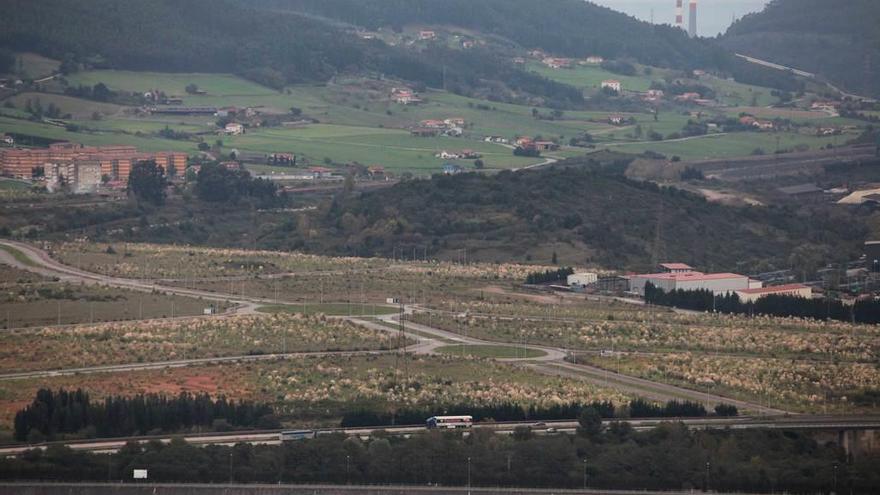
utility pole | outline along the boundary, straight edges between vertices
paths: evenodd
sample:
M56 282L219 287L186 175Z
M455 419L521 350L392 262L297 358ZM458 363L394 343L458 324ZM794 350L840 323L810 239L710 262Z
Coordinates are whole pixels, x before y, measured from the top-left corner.
M587 461L585 458L583 461L583 489L586 490L587 486Z

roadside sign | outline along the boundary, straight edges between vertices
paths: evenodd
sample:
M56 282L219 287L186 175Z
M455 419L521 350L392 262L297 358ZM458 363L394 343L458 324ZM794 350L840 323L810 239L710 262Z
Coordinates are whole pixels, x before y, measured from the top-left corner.
M148 477L148 470L144 469L134 469L133 472L133 479L147 479Z

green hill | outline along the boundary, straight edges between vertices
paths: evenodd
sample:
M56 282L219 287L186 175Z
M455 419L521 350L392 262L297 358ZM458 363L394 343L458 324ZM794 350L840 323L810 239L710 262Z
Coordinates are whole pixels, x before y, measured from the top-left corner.
M711 44L689 39L683 31L667 26L654 26L610 9L580 0L288 0L237 0L242 4L258 7L311 13L343 21L369 29L384 27L399 30L410 24L459 27L510 39L526 49L539 48L556 54L575 57L599 55L609 58L633 58L645 64L682 68L717 66L720 53Z
M735 23L721 39L723 46L748 55L819 74L853 92L880 96L880 12L880 3L875 0L854 0L838 1L816 0L774 0L761 12L746 16Z
M555 251L561 263L593 262L612 268L649 269L653 258L682 261L698 267L750 271L768 259L772 266L787 267L792 248L803 245L806 249L848 251L861 239L860 227L824 219L827 214L773 207L733 208L709 202L688 192L630 180L585 159L574 159L547 170L500 173L494 176L467 174L407 182L385 190L337 198L321 210L319 224L312 223L307 233L290 227L263 235L261 240L275 248L293 248L353 255L389 255L394 247L421 250L425 246L433 255L455 259L462 248L467 250L469 259L494 260L531 260L548 262Z
M276 89L295 82L323 82L337 74L362 73L399 78L433 87L447 87L463 94L470 94L481 88L492 88L499 100L517 92L538 95L563 105L576 104L583 100L580 91L512 67L509 62L483 50L461 51L437 45L422 53L388 45L378 40L362 40L334 23L288 11L253 9L235 0L159 0L148 2L133 0L0 0L0 47L22 52L34 52L65 61L61 68L68 72L80 67L121 69L143 71L235 73Z

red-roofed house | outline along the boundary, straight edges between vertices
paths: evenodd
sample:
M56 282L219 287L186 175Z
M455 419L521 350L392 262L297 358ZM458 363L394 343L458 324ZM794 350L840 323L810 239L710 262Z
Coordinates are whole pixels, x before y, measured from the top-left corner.
M420 126L423 128L436 129L443 129L447 127L446 121L438 120L425 120L420 122Z
M780 295L806 298L808 299L812 297L812 289L805 285L797 284L784 285L760 288L746 289L735 291L742 303L754 302L764 297L771 295Z

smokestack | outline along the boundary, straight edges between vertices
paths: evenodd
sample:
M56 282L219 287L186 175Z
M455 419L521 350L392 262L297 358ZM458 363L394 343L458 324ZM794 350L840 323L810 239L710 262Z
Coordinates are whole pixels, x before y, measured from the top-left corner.
M690 0L689 19L689 31L688 29L689 36L693 38L697 36L697 0Z
M675 26L683 30L683 0L676 0L676 11Z

